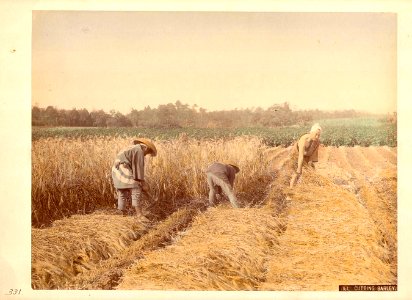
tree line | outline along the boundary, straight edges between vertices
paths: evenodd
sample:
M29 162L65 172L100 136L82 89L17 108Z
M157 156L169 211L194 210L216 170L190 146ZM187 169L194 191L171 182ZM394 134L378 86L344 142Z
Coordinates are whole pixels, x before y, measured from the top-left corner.
M163 104L154 109L148 106L141 110L132 109L130 113L124 115L118 111L112 110L108 113L102 110L95 110L90 112L86 109L78 109L74 108L70 110L61 109L51 106L45 108L41 108L36 105L32 107L32 126L56 126L79 127L134 127L157 128L194 127L199 128L224 128L247 127L260 127L258 126L270 127L287 126L297 124L305 124L317 119L334 118L348 118L369 116L370 114L353 110L330 111L310 110L304 110L292 111L288 103L275 104L266 109L258 108L239 109L219 111L209 111L196 105L190 106L177 101L174 103Z

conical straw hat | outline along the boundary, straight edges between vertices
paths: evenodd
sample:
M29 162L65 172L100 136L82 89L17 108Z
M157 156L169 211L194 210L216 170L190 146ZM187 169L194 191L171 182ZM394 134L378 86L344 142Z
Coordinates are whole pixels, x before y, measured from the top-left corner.
M235 168L236 172L236 173L240 171L240 169L237 165L232 162L226 162L226 164L231 166Z
M156 156L157 154L157 150L153 142L146 138L138 138L134 140L134 144L141 143L145 144L151 150L151 154L152 156Z

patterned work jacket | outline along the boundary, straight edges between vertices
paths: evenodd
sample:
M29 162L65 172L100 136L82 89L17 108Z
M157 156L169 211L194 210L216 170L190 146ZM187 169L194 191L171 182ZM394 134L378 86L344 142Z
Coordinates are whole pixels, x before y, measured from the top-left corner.
M114 187L117 189L125 189L136 188L140 187L139 180L144 180L144 149L145 145L137 144L123 149L118 153L116 158L112 167L112 176Z

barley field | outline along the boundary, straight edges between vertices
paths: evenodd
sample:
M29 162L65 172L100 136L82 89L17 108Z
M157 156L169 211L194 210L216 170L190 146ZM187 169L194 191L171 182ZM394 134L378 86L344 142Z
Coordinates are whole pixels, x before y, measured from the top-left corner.
M55 220L70 216L75 213L88 213L96 209L111 208L117 203L111 181L111 167L118 151L131 143L132 139L113 137L101 138L97 137L85 140L79 139L51 138L32 142L32 224L36 227L48 226ZM205 179L205 171L208 165L216 161L236 161L243 170L237 177L237 191L246 206L261 202L264 184L271 181L271 174L266 171L268 162L264 158L263 151L267 148L258 137L239 137L229 140L215 140L203 141L182 139L174 141L156 141L158 156L154 158L146 156L146 179L150 187L151 199L144 199L149 213L156 220L163 219L177 209L186 205L196 199L200 199L207 194L207 185Z
M397 284L397 147L380 146L356 147L321 145L316 169L304 168L303 175L294 189L288 187L294 164L290 155L291 146L270 146L262 137L250 136L199 140L185 136L172 140L155 140L159 156L146 159L147 180L150 186L150 197L144 198L144 208L152 223L143 225L130 216L124 217L114 214L115 197L109 174L111 165L118 150L131 142L129 137L113 136L83 138L46 137L32 141L32 289L179 290L336 291L341 284ZM204 170L212 161L237 161L241 170L235 180L235 191L243 208L233 209L225 198L215 207L207 207L207 188Z

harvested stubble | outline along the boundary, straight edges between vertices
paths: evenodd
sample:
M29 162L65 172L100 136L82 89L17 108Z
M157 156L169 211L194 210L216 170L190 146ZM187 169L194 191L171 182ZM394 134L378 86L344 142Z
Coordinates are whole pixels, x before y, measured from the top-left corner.
M384 147L380 147L377 149L379 154L386 160L392 164L397 165L397 147L393 147L383 146Z
M261 281L265 281L266 271L265 266L267 257L276 246L281 224L273 215L273 211L268 208L254 208L234 209L227 204L208 209L204 214L198 215L189 230L182 233L180 238L171 246L149 253L129 269L117 289L153 289L192 290L255 290Z
M58 289L65 288L66 284L76 275L89 269L96 263L104 259L106 259L122 251L128 247L132 241L137 239L146 229L143 225L135 221L134 217L126 217L115 215L96 213L85 216L76 215L66 219L55 221L52 226L44 229L40 229L32 228L32 285L33 289Z
M268 275L265 282L258 288L262 290L337 290L340 284L391 284L396 283L396 278L391 272L391 265L384 259L388 256L389 248L380 243L381 236L378 229L369 215L368 210L359 203L355 195L334 184L329 180L307 168L303 178L293 191L289 193L291 200L286 231L279 238L280 245L279 250L268 264Z
M112 289L116 287L120 278L123 274L124 270L137 260L142 258L148 252L164 246L173 241L177 233L187 227L190 223L195 215L203 208L202 205L192 205L192 207L184 208L177 211L171 215L165 220L153 228L139 239L131 244L128 248L97 265L92 266L92 268L80 274L74 278L72 282L65 287L71 289Z
M369 180L369 179L374 177L376 172L375 172L377 167L376 164L371 164L368 158L367 159L368 156L363 153L364 147L361 147L358 146L354 147L346 147L344 150L346 154L347 158L348 161L352 168L354 169L360 174L364 177Z
M371 147L364 147L360 148L360 150L365 158L366 158L375 169L377 168L381 168L383 166L388 166L388 164L387 160L382 157L378 152L379 151L378 149L383 147L369 146Z

